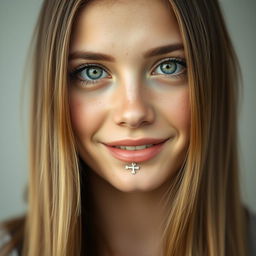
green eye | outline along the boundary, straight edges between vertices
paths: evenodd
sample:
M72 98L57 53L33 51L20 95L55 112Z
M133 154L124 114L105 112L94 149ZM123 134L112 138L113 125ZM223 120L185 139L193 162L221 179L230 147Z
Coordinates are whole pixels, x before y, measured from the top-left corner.
M165 60L158 65L153 73L154 74L156 74L171 75L169 76L173 75L177 76L178 75L183 74L186 68L186 64L184 60L173 58L169 58L171 59Z
M106 77L109 75L100 67L96 66L92 66L90 67L85 67L76 74L78 74L80 79L83 80L98 80Z
M163 73L170 74L174 73L175 72L177 68L177 64L175 63L164 63L160 65L160 69Z
M102 79L111 77L107 71L102 67L100 65L94 64L86 64L84 65L79 67L70 73L70 77L72 81L76 81L80 86L85 87L91 87L95 84L101 81Z

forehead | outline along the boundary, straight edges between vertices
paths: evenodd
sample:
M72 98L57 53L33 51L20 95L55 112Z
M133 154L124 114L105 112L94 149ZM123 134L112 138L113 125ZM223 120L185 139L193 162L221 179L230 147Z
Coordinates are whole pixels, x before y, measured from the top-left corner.
M79 13L74 24L72 34L70 51L83 50L90 50L108 53L115 52L117 55L122 52L138 54L144 49L175 43L180 43L182 40L176 18L168 1L162 0L104 0L102 1L93 1L86 5Z

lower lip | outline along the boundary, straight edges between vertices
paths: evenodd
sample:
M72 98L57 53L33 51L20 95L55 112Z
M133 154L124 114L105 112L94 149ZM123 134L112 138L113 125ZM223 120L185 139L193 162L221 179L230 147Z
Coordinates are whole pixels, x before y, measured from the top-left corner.
M127 162L141 162L149 160L157 155L162 149L166 141L165 142L158 144L155 145L149 148L147 148L140 150L125 150L118 148L113 147L105 145L112 155L113 156L119 160Z

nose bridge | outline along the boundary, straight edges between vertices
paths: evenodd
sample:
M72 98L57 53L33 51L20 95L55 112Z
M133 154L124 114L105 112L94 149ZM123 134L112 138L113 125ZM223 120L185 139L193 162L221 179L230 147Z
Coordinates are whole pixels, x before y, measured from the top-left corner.
M142 83L143 82L139 81L139 78L132 78L128 76L127 79L123 80L120 87L121 92L124 102L132 107L133 105L138 103L139 102L143 102L141 101L145 99L142 98L142 92L143 88Z
M143 82L139 75L132 75L128 73L121 78L117 87L118 88L115 101L116 100L117 102L114 114L114 118L116 123L120 125L126 126L132 128L136 128L142 125L149 124L153 122L154 116L152 106L149 99Z

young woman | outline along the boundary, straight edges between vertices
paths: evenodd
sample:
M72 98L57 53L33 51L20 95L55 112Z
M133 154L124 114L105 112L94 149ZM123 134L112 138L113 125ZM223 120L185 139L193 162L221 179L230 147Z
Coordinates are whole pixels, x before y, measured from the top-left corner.
M186 255L195 256L254 255L250 243L252 228L250 218L240 199L238 171L237 138L238 64L217 1L199 0L188 1L184 0L111 0L93 1L71 0L44 0L35 35L34 63L31 111L30 150L29 209L25 218L4 224L11 240L2 251L3 255L15 248L21 255L58 256L62 255L177 256Z

